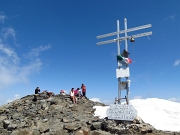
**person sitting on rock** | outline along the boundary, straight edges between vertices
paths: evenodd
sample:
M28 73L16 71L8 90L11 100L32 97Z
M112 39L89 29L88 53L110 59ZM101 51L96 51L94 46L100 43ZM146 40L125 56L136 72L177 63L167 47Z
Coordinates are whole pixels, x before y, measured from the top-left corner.
M56 95L52 92L48 92L47 90L43 90L45 91L41 92L46 94L49 99L50 97Z
M47 90L43 90L42 93L47 93Z
M49 97L56 95L52 92L47 92L48 97L51 98Z
M74 94L74 88L72 88L70 92L70 97L73 103L77 103L76 98Z
M66 95L66 94L63 89L62 91L61 89L60 94L61 95Z
M77 96L78 96L78 89L74 90L74 95Z
M82 96L80 88L77 88L75 96L79 97L83 97Z
M35 94L38 94L40 92L40 88L38 86L35 90Z

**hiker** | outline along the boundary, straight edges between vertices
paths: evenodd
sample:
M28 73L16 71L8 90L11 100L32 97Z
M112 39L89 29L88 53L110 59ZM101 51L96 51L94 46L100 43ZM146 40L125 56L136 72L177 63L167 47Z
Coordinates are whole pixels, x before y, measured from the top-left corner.
M82 97L81 91L80 88L77 88L79 98L80 97Z
M80 88L76 88L78 89L74 90L74 93L76 97L82 97Z
M84 97L86 98L86 87L83 83L81 87L83 96Z
M61 95L66 95L66 94L63 89L62 91L61 89L60 94Z
M47 92L48 97L51 98L49 97L56 95L52 92Z
M47 90L45 90L41 93L45 93L48 97L49 99L50 97L56 95L52 92L48 92Z
M78 89L74 90L74 95L77 96L78 96L79 92L78 94Z
M70 97L73 102L73 103L77 103L76 98L74 94L74 88L72 88L70 92Z
M40 92L40 88L38 87L36 87L35 92L35 94L38 94Z
M42 94L43 93L47 93L47 90L43 90Z

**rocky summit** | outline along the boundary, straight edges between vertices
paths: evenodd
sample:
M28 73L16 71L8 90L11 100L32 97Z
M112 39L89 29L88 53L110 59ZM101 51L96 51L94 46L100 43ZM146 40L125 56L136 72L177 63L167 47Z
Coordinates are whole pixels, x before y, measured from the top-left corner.
M122 135L132 135L137 134L158 135L180 135L180 133L176 132L165 132L157 130L154 127L147 123L144 123L142 119L138 117L133 120L132 122L128 121L112 120L105 119L101 119L94 115L95 110L92 106L104 106L106 105L98 102L94 102L86 98L79 98L78 103L74 104L72 102L69 95L60 95L60 94L49 97L44 93L39 93L41 94L28 95L18 100L11 102L0 107L0 134L3 135Z

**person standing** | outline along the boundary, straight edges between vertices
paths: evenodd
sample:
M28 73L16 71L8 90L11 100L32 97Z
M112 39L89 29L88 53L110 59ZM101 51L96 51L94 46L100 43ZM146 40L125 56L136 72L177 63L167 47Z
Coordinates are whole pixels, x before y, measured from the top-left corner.
M40 92L40 88L38 87L36 87L35 92L35 94L38 94Z
M83 97L86 97L86 87L83 83L81 87L82 91Z

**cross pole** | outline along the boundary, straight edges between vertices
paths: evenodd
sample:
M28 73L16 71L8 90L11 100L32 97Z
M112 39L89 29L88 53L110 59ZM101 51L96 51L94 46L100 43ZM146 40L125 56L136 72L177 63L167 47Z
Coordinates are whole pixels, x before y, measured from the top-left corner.
M120 29L119 20L117 20L117 32L114 32L110 33L97 36L95 37L98 39L107 37L117 35L117 38L111 40L101 41L103 42L98 42L95 44L100 45L116 42L117 42L117 54L120 55L120 43L121 41L125 41L125 50L128 51L128 40L129 40L140 37L152 35L152 32L147 32L134 35L129 36L128 37L127 32L130 32L143 29L146 28L152 27L152 25L150 24L145 25L141 26L128 29L127 28L127 20L128 19L124 18L124 30L119 31L121 30ZM127 104L129 105L129 95L130 83L129 76L125 76L117 75L117 71L116 70L116 75L118 79L118 99L115 99L115 104L117 100L119 105L120 103L121 105L121 99L126 99ZM121 82L121 78L124 78L122 77L126 78L126 80L128 87L125 89L127 90L125 98L121 98L121 90L120 86ZM123 65L118 61L118 69L121 69ZM129 73L129 68L127 63L125 71L126 69L127 71L127 68ZM123 32L125 36L124 37L120 37L120 34L123 34Z

